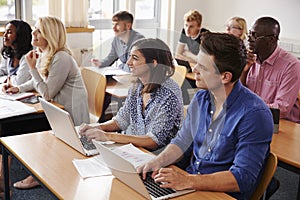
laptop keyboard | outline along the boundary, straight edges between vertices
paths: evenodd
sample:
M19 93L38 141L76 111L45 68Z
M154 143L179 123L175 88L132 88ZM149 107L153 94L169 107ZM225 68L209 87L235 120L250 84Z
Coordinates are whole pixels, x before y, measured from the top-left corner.
M165 196L169 194L175 193L176 191L172 189L168 188L161 188L159 183L155 182L153 178L151 176L152 173L147 173L146 179L144 181L142 178L144 185L145 185L147 189L150 194L151 195L156 198L163 196Z
M81 139L80 140L83 145L83 147L87 150L92 150L96 149L95 145L91 142L93 141L88 142L87 139L87 137L83 136L79 138Z

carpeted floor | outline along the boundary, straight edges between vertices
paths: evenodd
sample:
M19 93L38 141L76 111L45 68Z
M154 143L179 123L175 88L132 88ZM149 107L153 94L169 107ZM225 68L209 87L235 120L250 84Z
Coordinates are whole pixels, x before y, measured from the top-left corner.
M279 179L281 184L279 189L271 198L271 200L296 200L297 198L297 191L298 187L299 175L296 174L288 171L282 168L278 167L275 176L275 177ZM49 200L54 199L48 193L48 192L41 187L33 188L35 189L25 190L19 190L12 187L12 199L15 200ZM16 160L13 160L11 171L11 175L12 183L13 183L24 178L28 175L25 169L24 169L18 164Z

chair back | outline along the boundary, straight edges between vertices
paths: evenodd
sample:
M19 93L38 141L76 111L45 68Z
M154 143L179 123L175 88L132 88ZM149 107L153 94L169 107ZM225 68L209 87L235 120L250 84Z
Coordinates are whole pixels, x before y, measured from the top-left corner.
M82 67L81 70L82 77L88 94L88 103L91 120L91 123L96 122L102 114L103 110L103 106L105 94L106 86L106 77L103 75L85 67Z
M175 71L173 75L170 77L181 87L184 81L187 71L186 67L185 66L177 65L179 66L175 66Z
M275 153L270 152L269 157L266 164L264 171L261 178L260 182L257 187L251 198L251 200L259 200L263 197L266 190L271 180L275 173L277 166L277 157Z

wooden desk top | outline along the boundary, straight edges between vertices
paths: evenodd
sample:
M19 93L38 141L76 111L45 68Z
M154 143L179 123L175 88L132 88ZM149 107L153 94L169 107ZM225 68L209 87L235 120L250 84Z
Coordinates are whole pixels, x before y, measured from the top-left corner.
M41 103L32 104L26 103L26 105L30 106L35 108L37 113L43 113L44 111L41 105ZM65 107L60 104L56 102L50 102L53 104L61 108L61 109L65 109L63 108Z
M186 77L187 79L196 80L193 72L188 72L187 74L186 72Z
M118 82L112 78L107 78L106 92L110 94L114 97L121 99L126 98L128 94L128 91L131 85L129 84L122 84Z
M276 135L274 132L271 145L271 151L275 153L280 161L286 163L295 167L300 168L300 124L285 120L280 120L279 127L279 131Z
M73 158L82 159L85 157L65 144L54 136L48 132L41 132L36 133L0 138L1 143L25 166L54 194L61 199L108 199L117 200L122 199L126 200L139 199L143 199L143 197L112 176L106 176L84 179L82 179L72 163ZM198 191L174 199L205 200L210 199L219 200L234 199L225 193L215 192L207 192Z

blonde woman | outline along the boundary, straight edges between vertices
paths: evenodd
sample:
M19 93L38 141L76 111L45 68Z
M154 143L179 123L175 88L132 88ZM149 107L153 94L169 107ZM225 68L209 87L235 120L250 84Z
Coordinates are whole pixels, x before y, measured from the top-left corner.
M233 17L229 19L226 25L226 32L240 38L241 40L246 41L247 37L247 24L245 19L240 17Z
M26 60L28 64L32 78L31 80L17 87L10 86L6 91L14 93L35 90L47 100L53 100L64 106L65 110L69 112L76 126L82 123L89 123L89 116L87 100L87 93L78 67L69 50L66 46L66 31L62 22L58 19L54 17L44 17L39 18L32 33L32 45L38 48L36 50L30 51L26 56ZM15 183L13 187L24 189L32 188L38 185L38 183L33 177L29 176L25 180Z

